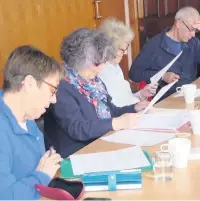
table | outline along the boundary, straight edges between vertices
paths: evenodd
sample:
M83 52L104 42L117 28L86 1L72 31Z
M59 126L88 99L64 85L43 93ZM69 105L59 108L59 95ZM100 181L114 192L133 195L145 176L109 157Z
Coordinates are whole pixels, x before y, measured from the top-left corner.
M188 167L184 169L175 169L174 176L172 181L164 182L157 182L153 180L151 172L143 172L143 188L140 190L122 190L110 192L109 191L91 192L86 192L83 197L105 197L118 200L143 200L150 199L152 200L157 199L161 200L162 199L191 199L200 199L200 164L200 160L194 161L189 161ZM100 139L98 139L92 143L77 152L78 153L93 153L102 151L106 151L117 150L123 148L130 147L130 145L119 144L115 143L106 142ZM166 108L181 109L186 107L183 97L174 98L173 95L155 105L155 107ZM192 140L192 147L200 146L200 136L191 135L190 139ZM148 151L150 154L155 151L159 149L160 145L158 145L151 147L142 147L143 149ZM200 88L200 79L197 79L194 83ZM192 132L189 127L185 127L182 131Z

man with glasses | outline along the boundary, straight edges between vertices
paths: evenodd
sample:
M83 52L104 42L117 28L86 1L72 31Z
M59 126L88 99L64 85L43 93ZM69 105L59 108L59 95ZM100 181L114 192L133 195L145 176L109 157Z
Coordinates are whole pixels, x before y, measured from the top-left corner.
M174 23L172 27L167 29L161 33L152 38L144 47L141 52L133 63L130 70L129 75L130 79L136 82L144 81L148 83L150 82L150 78L162 69L167 64L177 55L183 50L182 54L179 58L165 74L159 82L159 88L176 80L179 81L165 94L163 98L167 97L176 91L176 87L193 82L196 78L197 74L197 67L200 62L200 41L195 37L195 33L200 30L200 16L198 12L195 8L191 7L182 7L176 14Z

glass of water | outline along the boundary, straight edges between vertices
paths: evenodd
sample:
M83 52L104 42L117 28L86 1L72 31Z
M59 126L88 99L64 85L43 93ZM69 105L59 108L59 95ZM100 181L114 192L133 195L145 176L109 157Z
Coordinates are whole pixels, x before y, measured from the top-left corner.
M152 156L153 169L154 173L154 180L159 181L167 181L172 180L173 176L173 155L166 151L156 151Z

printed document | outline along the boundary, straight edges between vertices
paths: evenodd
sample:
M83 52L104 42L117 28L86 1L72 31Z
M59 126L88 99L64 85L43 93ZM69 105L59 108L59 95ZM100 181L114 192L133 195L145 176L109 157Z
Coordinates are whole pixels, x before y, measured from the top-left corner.
M175 114L163 115L162 113L152 114L154 113L146 114L142 115L135 129L138 130L143 130L160 131L164 131L164 132L168 131L173 131L173 132L177 131L182 127L188 123L189 121L188 113L185 111L179 113L174 115Z
M141 114L145 114L159 99L174 85L177 81L175 81L161 88L160 90L154 97L148 105L141 113Z
M152 84L156 84L163 76L175 62L181 55L183 51L181 51L175 58L162 69L160 71L150 78L150 80Z
M153 132L134 130L122 130L120 131L115 133L111 135L103 137L101 137L101 139L109 142L113 142L118 143L135 145L140 146L153 146L160 143L168 140L175 137L175 134L166 133L158 132Z
M117 151L103 152L89 154L71 155L70 158L72 165L73 173L76 175L81 175L85 173L97 172L110 171L124 170L143 167L149 166L150 164L140 147L134 146L136 147L132 147L118 150Z

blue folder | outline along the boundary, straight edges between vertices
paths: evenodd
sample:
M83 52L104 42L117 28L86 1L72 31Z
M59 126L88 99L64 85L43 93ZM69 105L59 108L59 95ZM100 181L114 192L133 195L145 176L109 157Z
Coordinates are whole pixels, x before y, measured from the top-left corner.
M123 171L112 171L104 172L92 173L84 174L82 177L82 183L83 181L85 187L85 191L103 191L107 190L111 191L120 190L134 189L138 189L142 188L142 181L141 170L139 169L131 169L133 170Z

